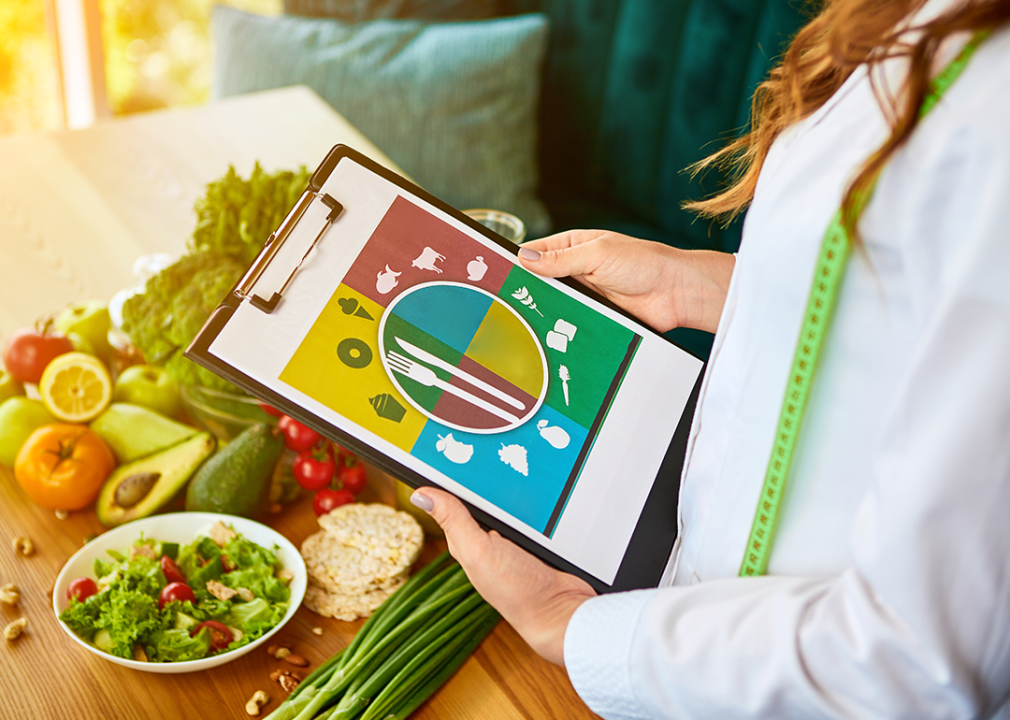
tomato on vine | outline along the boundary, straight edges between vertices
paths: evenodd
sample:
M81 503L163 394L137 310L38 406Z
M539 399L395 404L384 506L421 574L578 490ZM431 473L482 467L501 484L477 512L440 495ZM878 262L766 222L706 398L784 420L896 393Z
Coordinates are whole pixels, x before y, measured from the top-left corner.
M302 452L312 449L322 437L316 432L287 415L281 415L278 421L278 427L285 436L285 446L289 449L296 452Z
M300 486L308 490L320 490L330 485L336 473L336 463L326 447L321 444L309 450L300 453L295 459L292 466L293 476Z
M338 480L344 489L356 495L362 491L367 483L367 477L364 465L361 462L356 456L350 455L343 457L337 476Z
M346 490L342 490L322 489L317 492L313 500L313 510L317 516L321 516L342 505L355 502L355 498L353 494Z

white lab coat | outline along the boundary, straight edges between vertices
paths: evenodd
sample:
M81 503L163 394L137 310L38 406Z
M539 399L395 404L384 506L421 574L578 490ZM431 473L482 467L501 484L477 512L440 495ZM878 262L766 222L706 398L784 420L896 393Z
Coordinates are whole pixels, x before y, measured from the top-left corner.
M991 717L1010 696L1010 31L1003 29L982 45L963 74L885 170L861 223L867 256L852 255L800 438L767 577L737 578L761 487L819 246L855 168L886 138L887 128L864 69L856 72L824 107L777 139L762 170L695 417L681 489L679 537L670 571L673 587L604 596L588 601L572 616L563 651L572 684L591 708L606 718L849 718L914 719ZM906 65L892 60L884 72L897 86ZM962 35L943 48L948 61L966 40Z

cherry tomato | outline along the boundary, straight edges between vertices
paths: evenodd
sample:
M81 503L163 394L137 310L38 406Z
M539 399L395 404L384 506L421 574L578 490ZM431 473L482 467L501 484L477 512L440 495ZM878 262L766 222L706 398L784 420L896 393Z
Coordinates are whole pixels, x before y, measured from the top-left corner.
M288 449L297 452L303 452L310 449L317 444L321 437L318 433L286 415L282 415L278 422L278 426L285 436L285 444Z
M267 403L263 402L259 402L259 407L266 413L270 415L278 418L283 416L283 412L275 408Z
M220 557L220 561L222 566L222 571L225 573L230 573L235 569L235 565L228 556L222 553Z
M159 596L159 608L163 609L165 605L171 602L182 602L186 601L195 602L195 596L192 590L186 583L177 581L170 583L163 588Z
M293 461L292 472L294 477L300 486L308 490L320 490L328 486L336 473L336 462L326 449L315 448L301 453Z
M98 593L98 587L94 580L88 577L79 577L70 582L67 589L67 601L76 596L79 602L83 602L89 597Z
M9 374L22 383L38 383L46 366L57 356L75 350L70 339L59 333L35 330L35 328L24 328L16 331L8 337L4 345L2 357L4 366Z
M313 500L313 510L317 516L321 516L342 505L355 502L355 498L353 494L346 490L341 490L323 489L316 493Z
M187 579L175 561L167 556L162 556L160 561L161 569L168 583L181 583L186 584Z
M211 638L210 647L211 653L226 649L233 640L233 635L230 629L223 624L217 621L210 620L202 622L195 626L190 634L192 638L199 633L205 627L209 629Z
M338 473L338 478L343 488L356 495L363 490L367 482L367 475L363 464L355 456L345 457Z

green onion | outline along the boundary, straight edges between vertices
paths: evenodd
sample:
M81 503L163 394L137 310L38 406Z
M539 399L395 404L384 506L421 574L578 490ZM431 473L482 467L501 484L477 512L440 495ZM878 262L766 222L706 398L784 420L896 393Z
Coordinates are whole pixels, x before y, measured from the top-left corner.
M476 592L460 566L445 553L413 576L369 617L350 644L320 665L266 720L382 720L386 718L404 718L439 688L459 667L501 618Z

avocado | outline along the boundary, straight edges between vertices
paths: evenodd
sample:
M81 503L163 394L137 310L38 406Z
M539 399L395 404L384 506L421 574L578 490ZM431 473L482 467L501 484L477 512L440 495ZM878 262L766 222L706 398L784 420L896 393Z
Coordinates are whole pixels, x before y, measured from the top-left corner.
M98 519L107 527L113 527L135 519L148 516L170 503L205 459L213 453L217 442L209 433L200 432L189 439L141 459L118 467L105 483L96 504Z
M90 423L90 428L104 440L120 463L129 463L174 445L197 434L198 429L178 422L145 407L129 403L117 402L111 404L103 413Z
M215 512L253 518L265 511L269 503L270 486L274 468L284 449L283 437L277 427L266 423L258 423L244 430L204 464L192 479L187 490L185 507L187 511Z

